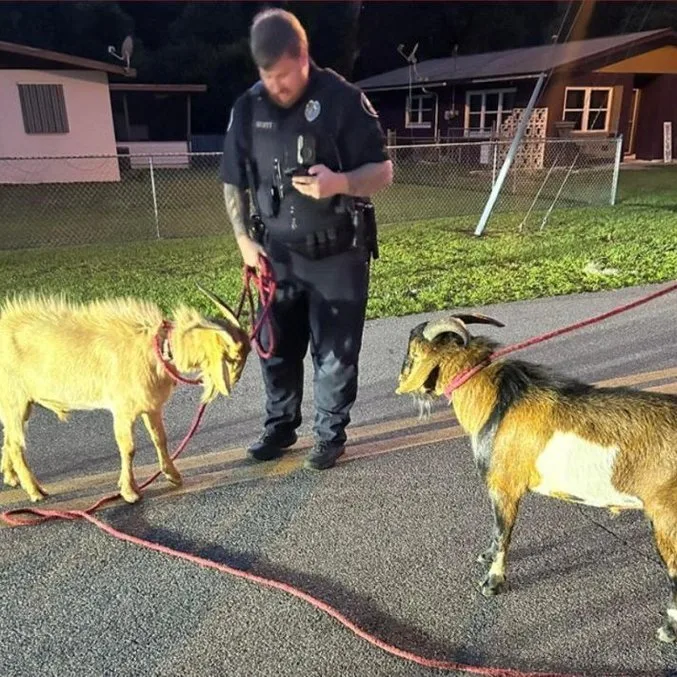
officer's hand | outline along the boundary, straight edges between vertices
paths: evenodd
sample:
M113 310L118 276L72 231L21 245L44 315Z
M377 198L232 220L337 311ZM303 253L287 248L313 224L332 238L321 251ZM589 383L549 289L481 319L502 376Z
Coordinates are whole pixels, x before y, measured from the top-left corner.
M259 255L266 257L266 253L263 247L246 235L242 235L237 238L237 242L245 265L249 267L258 269L259 263Z
M321 199L331 197L340 193L345 192L345 179L342 174L334 172L323 164L311 166L308 171L309 176L294 176L292 179L293 186L301 193L315 199Z

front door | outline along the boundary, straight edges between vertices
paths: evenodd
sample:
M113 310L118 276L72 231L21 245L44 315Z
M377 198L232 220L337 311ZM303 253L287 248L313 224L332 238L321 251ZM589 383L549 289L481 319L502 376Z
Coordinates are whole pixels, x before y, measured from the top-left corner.
M630 110L627 127L625 135L625 155L635 155L635 150L636 132L640 97L641 91L637 88L633 88Z

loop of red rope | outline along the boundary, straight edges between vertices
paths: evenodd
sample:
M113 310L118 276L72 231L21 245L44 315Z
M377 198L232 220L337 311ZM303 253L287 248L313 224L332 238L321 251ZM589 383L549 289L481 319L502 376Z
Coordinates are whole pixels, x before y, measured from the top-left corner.
M244 286L236 315L239 319L246 298L249 304L252 327L250 334L250 339L254 345L260 357L265 359L270 357L274 354L276 343L272 321L269 316L272 303L277 290L277 283L273 269L267 257L260 255L258 273L256 267L244 266L243 275ZM260 318L255 322L256 311L251 288L252 281L257 290L261 309ZM260 336L264 321L268 325L269 346L267 350L263 348Z
M548 340L558 336L599 322L610 317L620 314L671 292L677 290L677 281L667 287L651 293L636 300L620 306L606 312L552 331L497 350L480 363L455 376L444 391L444 395L450 400L451 393L470 379L474 375L499 358L505 355Z

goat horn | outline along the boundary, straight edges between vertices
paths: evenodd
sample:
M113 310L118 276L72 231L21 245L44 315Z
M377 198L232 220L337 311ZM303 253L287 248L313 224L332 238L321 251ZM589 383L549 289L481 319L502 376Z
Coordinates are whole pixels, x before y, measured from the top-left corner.
M482 314L463 314L459 315L453 316L460 320L466 324L478 323L487 324L493 325L499 327L504 327L505 325L499 321L495 319Z
M452 316L428 323L423 330L423 336L427 341L431 341L441 334L450 332L455 334L461 338L465 347L469 343L470 336L463 322L457 317Z
M229 306L220 298L218 296L202 287L199 283L196 283L198 289L210 299L221 311L227 319L241 329L241 326L235 314Z

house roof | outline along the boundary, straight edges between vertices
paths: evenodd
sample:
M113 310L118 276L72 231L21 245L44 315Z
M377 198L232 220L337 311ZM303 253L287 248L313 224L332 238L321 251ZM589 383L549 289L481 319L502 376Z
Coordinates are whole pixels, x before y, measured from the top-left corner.
M64 66L75 67L80 69L95 70L130 77L136 76L136 70L132 68L128 69L122 66L54 51L37 48L17 43L0 41L0 67L5 66L6 59L1 57L8 54L12 56L11 67L30 68L42 68L51 67L64 68Z
M604 58L611 60L630 56L629 51L656 43L677 42L677 34L670 28L585 40L461 56L425 60L416 64L412 86L420 86L454 82L495 80L513 77L536 77L541 72L575 65ZM360 80L354 84L365 90L378 90L397 89L409 86L409 66L400 68Z
M122 91L127 92L138 91L158 93L203 93L207 91L207 85L203 84L153 84L135 83L131 84L123 83L111 83L108 88L112 91Z

